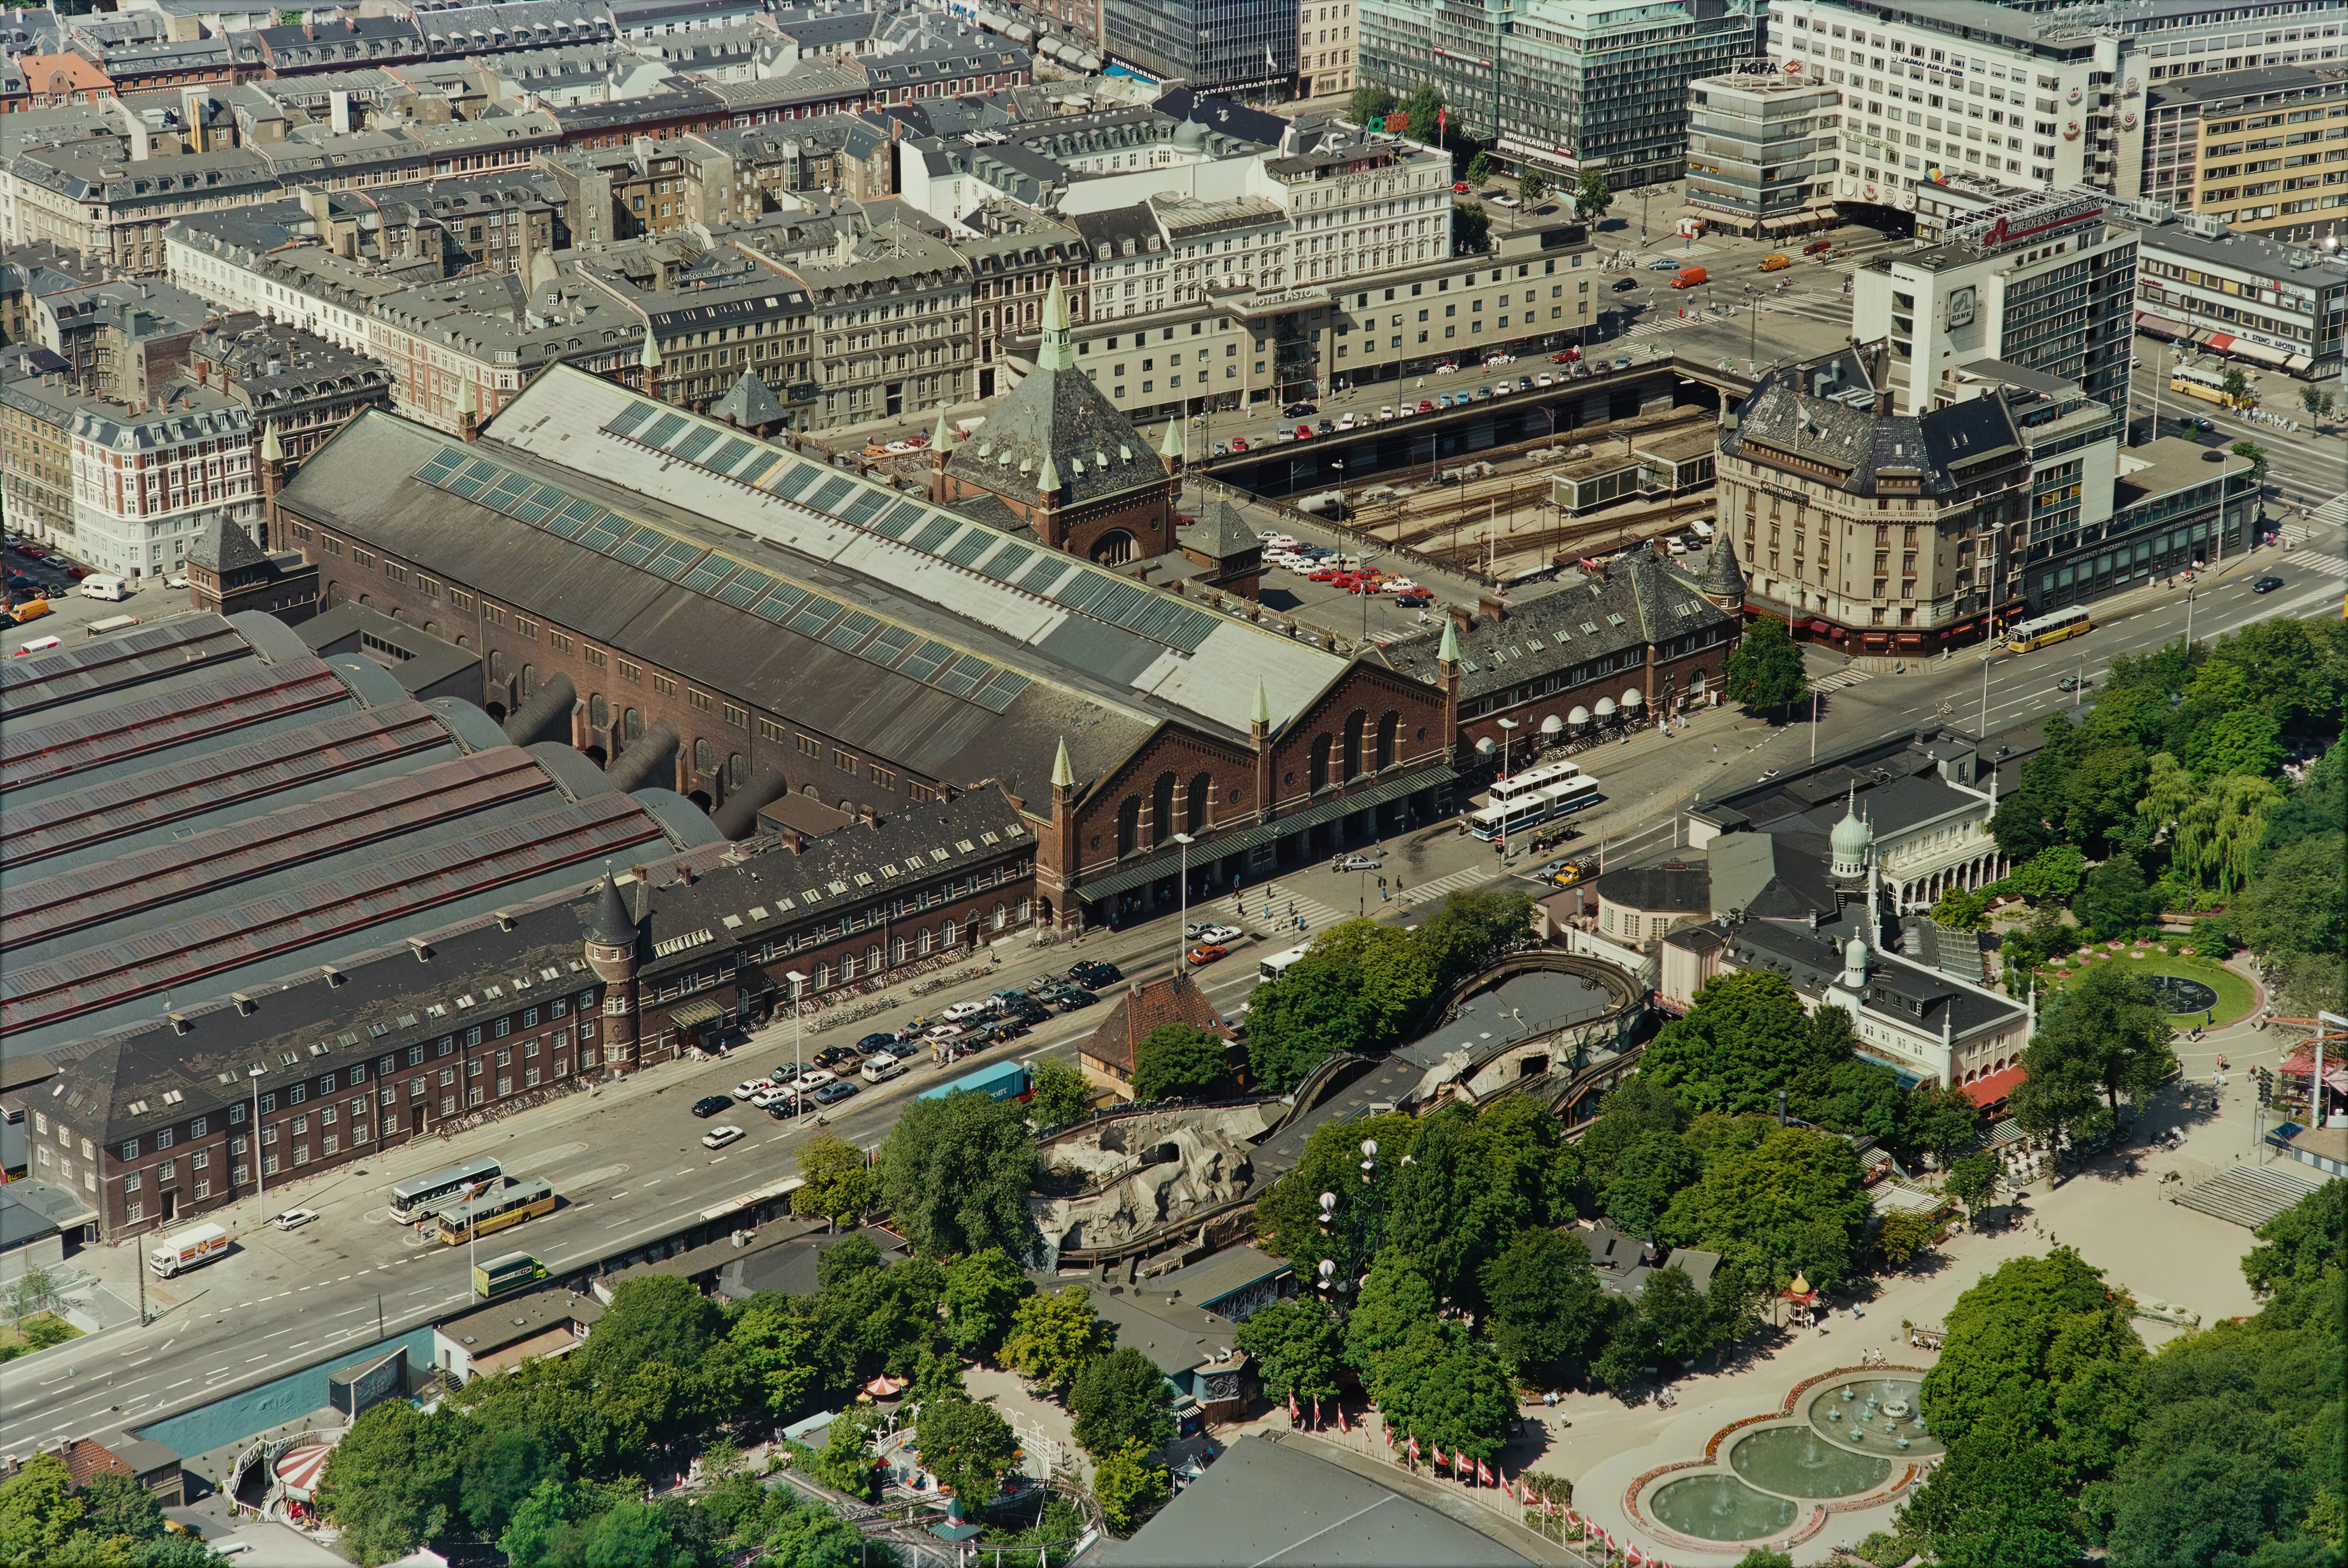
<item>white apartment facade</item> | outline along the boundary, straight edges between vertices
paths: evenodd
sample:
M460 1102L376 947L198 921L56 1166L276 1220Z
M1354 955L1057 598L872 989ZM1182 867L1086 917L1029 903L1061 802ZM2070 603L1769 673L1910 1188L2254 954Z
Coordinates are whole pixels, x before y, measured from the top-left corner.
M134 579L165 577L180 569L188 550L216 518L254 534L261 511L253 460L256 431L249 410L216 389L174 382L149 413L109 406L76 415L72 426L74 526L80 559L99 570Z
M2110 221L2105 200L2094 191L2020 192L1950 225L1941 244L1879 257L1853 274L1853 332L1861 342L1888 339L1892 349L1888 379L1899 412L1916 415L1931 406L1951 373L1976 361L1998 360L2074 383L2091 399L2118 406L2127 401L2137 232L2127 224Z
M1300 97L1306 98L1352 93L1354 87L1357 58L1354 27L1354 0L1335 0L1332 3L1309 2L1299 6L1298 74Z
M2055 16L2038 16L1971 0L1783 0L1769 11L1768 54L1772 61L1800 67L1843 89L1840 165L1832 186L1836 199L1914 210L1917 187L1937 169L1965 169L2025 187L2113 189L2117 167L2119 71L2126 41L2116 33Z
M1440 259L1448 253L1453 196L1448 159L1416 145L1377 137L1296 155L1269 158L1262 164L1292 224L1293 277L1298 283L1337 282Z

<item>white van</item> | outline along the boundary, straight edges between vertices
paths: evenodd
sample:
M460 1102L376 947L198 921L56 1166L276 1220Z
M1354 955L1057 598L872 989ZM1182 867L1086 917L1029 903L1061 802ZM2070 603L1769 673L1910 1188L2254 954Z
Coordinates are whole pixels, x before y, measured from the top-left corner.
M93 574L80 581L79 592L83 597L118 602L128 600L133 590L128 580L118 575L106 574Z
M1700 538L1708 540L1715 537L1715 530L1714 523L1710 519L1702 518L1692 520L1687 527Z

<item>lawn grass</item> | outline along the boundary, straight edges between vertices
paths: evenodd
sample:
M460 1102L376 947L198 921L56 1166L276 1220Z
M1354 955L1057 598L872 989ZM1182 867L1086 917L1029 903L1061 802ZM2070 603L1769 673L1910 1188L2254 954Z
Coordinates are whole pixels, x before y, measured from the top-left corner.
M0 1363L28 1355L81 1336L81 1331L55 1314L45 1312L33 1315L14 1323L0 1322Z
M2256 1006L2256 993L2249 979L2220 964L2179 951L2161 952L2158 945L2143 949L2127 943L2116 952L2097 943L2091 949L2104 956L2086 961L2090 964L2109 963L2126 965L2133 972L2166 974L2200 981L2218 992L2214 1024L2220 1027L2250 1014ZM2203 1013L2170 1014L2168 1021L2179 1030L2203 1024ZM2051 968L2040 970L2043 979L2056 986L2062 982L2062 976ZM2071 974L2083 973L2087 964L2073 963Z

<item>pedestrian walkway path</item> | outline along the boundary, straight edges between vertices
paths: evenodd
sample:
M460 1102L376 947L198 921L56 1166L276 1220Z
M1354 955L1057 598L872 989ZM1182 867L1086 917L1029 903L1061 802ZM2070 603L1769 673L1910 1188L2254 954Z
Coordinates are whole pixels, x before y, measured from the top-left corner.
M2343 492L2312 509L2311 517L2317 522L2348 526L2348 492ZM2305 538L2305 532L2302 529L2301 538ZM2286 528L2286 538L2291 533Z
M1268 900L1262 889L1249 889L1243 918L1262 929L1275 949L1302 943L1337 923L1361 917L1362 908L1345 908L1310 896L1293 893L1275 880ZM1498 869L1478 864L1399 890L1397 896L1406 897L1414 906L1424 907L1437 901L1452 891L1481 886L1494 878ZM1365 910L1372 918L1391 907L1391 899L1371 898ZM1375 893L1376 872L1371 872L1367 892Z
M2331 551L2311 549L2303 555L2293 552L2288 560L2288 566L2309 569L2322 574L2348 579L2348 562Z

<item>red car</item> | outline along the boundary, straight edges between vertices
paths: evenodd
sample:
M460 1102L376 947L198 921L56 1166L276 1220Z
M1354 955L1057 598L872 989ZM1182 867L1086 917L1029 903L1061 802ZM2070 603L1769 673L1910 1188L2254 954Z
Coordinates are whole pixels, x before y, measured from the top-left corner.
M1462 195L1468 193L1469 188L1468 181L1455 181L1453 188L1454 194Z
M1580 361L1582 357L1581 352L1579 348L1570 347L1551 356L1551 363L1567 364Z
M1230 444L1230 450L1234 453L1244 452L1250 450L1248 441L1243 437L1234 437Z
M48 559L45 551L35 546L29 544L18 547L18 553L27 560L36 561L44 561Z
M1306 425L1300 425L1295 427L1295 438L1299 441L1305 441L1313 438L1314 433L1312 427Z
M1228 949L1223 946L1213 944L1203 944L1190 948L1187 956L1189 963L1193 966L1201 966L1228 956Z
M1421 414L1434 413L1435 405L1432 400L1421 400L1417 405L1417 411Z
M92 574L92 569L80 565L73 565L67 569L67 576L76 580L85 579Z
M1821 238L1804 247L1803 253L1807 255L1814 255L1825 253L1833 251L1835 242L1831 240Z

